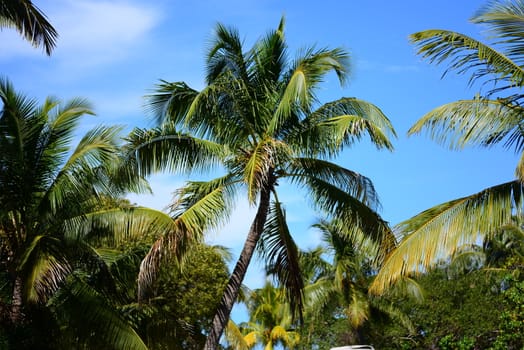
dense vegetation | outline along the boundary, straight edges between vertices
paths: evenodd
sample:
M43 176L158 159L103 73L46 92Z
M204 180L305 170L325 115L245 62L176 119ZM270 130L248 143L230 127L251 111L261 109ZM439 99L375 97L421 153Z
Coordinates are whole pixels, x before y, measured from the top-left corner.
M378 148L393 149L394 126L376 105L350 96L322 104L315 94L328 73L335 73L343 84L349 79L348 53L340 48L306 49L289 59L282 21L246 51L236 30L219 24L207 55L206 86L199 92L183 82L162 82L146 100L159 125L151 129L136 129L124 139L117 127L97 126L76 138L81 119L94 113L86 99L61 100L49 97L41 103L18 92L7 78L0 78L0 330L0 347L8 349L268 349L326 349L343 344L368 343L379 349L524 349L524 239L523 208L524 157L517 163L515 180L430 208L391 229L376 211L380 204L371 180L334 162L335 157L365 136ZM410 129L411 134L426 130L434 140L458 149L471 145L489 146L500 143L523 154L522 102L524 1L517 0L488 2L472 19L491 28L490 45L448 30L427 30L410 36L420 55L459 73L471 73L471 81L489 82L494 88L469 100L457 101L431 110ZM286 180L302 189L321 219L315 226L322 234L322 244L314 250L300 251L287 224L285 211L278 195L278 185ZM27 0L0 0L0 27L13 27L34 45L51 54L58 34L39 9ZM168 213L136 206L125 199L127 193L148 191L147 176L158 171L211 174L213 168L225 171L217 179L189 182L178 189ZM203 244L206 233L226 222L240 194L257 208L239 260L231 273L227 269L228 249ZM261 289L251 290L241 284L254 253L264 260L268 281ZM234 302L245 302L250 320L235 325L229 318Z

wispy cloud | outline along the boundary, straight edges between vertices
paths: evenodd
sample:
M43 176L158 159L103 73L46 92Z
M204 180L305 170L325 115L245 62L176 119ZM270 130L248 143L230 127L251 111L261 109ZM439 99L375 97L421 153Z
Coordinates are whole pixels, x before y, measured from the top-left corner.
M54 58L77 68L86 68L105 63L112 62L125 58L130 53L130 49L142 40L161 19L160 11L151 6L137 3L120 1L59 0L51 2L43 2L40 6L59 33L57 46L53 54ZM2 39L0 43L0 59L11 59L18 56L28 56L45 59L40 50L36 50L28 43L21 39L19 35L14 30L2 31Z

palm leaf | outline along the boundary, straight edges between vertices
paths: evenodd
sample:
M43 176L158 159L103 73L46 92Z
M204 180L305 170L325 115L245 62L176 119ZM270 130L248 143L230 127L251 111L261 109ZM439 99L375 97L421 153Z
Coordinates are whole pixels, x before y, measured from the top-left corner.
M372 208L380 208L380 203L375 189L371 180L367 177L331 162L315 158L296 158L286 166L286 173L281 177L288 177L294 182L300 184L307 183L309 178L319 179L336 187L346 192Z
M161 82L157 85L153 94L148 95L145 97L146 101L147 110L152 113L157 124L162 124L167 122L171 122L175 125L180 126L184 124L184 120L190 107L198 93L199 92L191 88L185 82L175 82L171 83L161 79Z
M522 41L524 34L522 30L522 26L524 22L524 13L521 1L511 2L507 1L505 2L489 2L477 12L471 21L477 24L486 24L489 28L490 37L498 44L503 45L509 57L521 65L523 54Z
M516 86L521 87L524 83L524 69L502 52L497 51L493 48L465 35L451 31L445 30L428 30L416 33L410 35L410 40L417 48L419 54L433 62L438 64L448 61L448 67L444 74L453 70L460 74L473 70L469 81L472 83L479 79L484 78L490 75L497 76L490 79L496 82L500 81L507 83L501 88L493 89L491 92L499 91Z
M153 245L141 264L138 280L139 290L139 298L143 300L147 295L149 288L156 279L163 258L167 256L174 256L177 260L182 261L187 250L194 243L201 241L205 230L216 227L227 218L231 210L235 192L234 188L239 183L231 180L228 175L208 182L191 182L186 186L177 191L177 198L170 209L175 215L173 228L165 232Z
M269 212L267 220L257 248L266 263L266 269L277 278L280 283L285 289L292 312L301 315L303 307L303 295L304 283L301 272L299 262L299 251L289 231L286 221L285 212L279 202L273 202Z
M68 332L70 332L72 337L86 339L86 345L93 347L103 346L115 349L144 349L148 348L133 328L125 321L121 317L113 305L109 304L106 298L94 290L80 279L73 276L65 287L61 289L60 293L50 301L50 306L54 307L60 320Z
M20 262L17 269L25 276L24 287L24 298L28 301L33 303L45 301L57 290L71 271L71 267L66 260L63 252L61 252L59 241L46 235L40 235L35 237L24 251Z
M394 149L388 137L396 137L396 134L389 120L378 107L368 102L354 98L343 98L323 105L302 121L300 126L291 131L288 137L290 143L298 145L301 151L310 157L319 156L333 156L338 154L343 146L350 146L367 135L372 143L379 148Z
M468 145L492 146L505 140L504 146L509 147L513 146L518 153L524 150L524 136L521 125L522 108L515 106L510 106L503 100L487 100L478 98L470 100L462 100L443 105L426 114L411 127L408 134L420 133L425 128L430 137L441 144L447 144L452 149L461 149Z
M42 45L47 55L50 55L56 44L58 34L54 27L49 23L44 13L29 0L2 0L2 6L0 6L0 27L10 27L14 28L30 42L35 47Z
M225 330L225 335L227 342L229 346L236 350L249 350L256 342L254 338L249 334L246 335L242 334L241 329L231 320L229 320L227 326Z
M311 196L315 206L323 211L330 217L339 220L344 226L346 232L351 235L363 235L381 246L381 254L385 254L391 250L395 244L395 237L388 225L380 216L377 212L350 194L325 180L312 177L308 177L304 184ZM378 262L382 259L379 255Z
M179 133L171 123L148 131L135 129L129 137L130 146L126 161L138 166L141 174L148 175L156 171L164 170L181 173L193 171L207 171L219 165L226 152L224 147L213 142L192 137L192 136Z
M303 55L297 58L294 64L284 78L283 83L285 87L275 111L270 125L268 130L271 135L285 123L288 118L294 115L294 111L299 110L306 114L310 114L313 104L318 102L314 92L327 74L328 72L333 71L338 75L341 84L345 83L349 71L348 54L343 50L339 48L329 50L325 49L315 50L311 48L304 51Z
M479 237L492 234L497 229L511 220L513 214L521 214L523 201L523 184L519 181L514 181L488 188L475 194L438 205L426 210L412 218L399 224L395 229L404 237L395 250L390 253L369 289L375 293L383 293L387 287L394 283L402 276L426 271L431 265L455 252L457 248L465 244L473 244Z

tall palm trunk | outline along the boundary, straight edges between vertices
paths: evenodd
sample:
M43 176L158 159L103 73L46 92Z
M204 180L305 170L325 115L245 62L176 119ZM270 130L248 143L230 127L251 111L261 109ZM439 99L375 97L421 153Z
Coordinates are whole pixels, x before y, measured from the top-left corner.
M256 215L251 226L242 251L226 287L220 303L213 320L212 327L206 341L204 350L216 350L221 336L227 323L234 304L236 300L255 249L265 225L269 209L270 201L270 190L271 186L267 186L260 192L260 200Z

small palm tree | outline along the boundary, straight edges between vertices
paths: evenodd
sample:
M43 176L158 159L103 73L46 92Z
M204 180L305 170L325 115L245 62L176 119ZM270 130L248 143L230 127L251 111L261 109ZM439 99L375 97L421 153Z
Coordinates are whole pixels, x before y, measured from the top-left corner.
M384 240L378 244L368 239L363 234L355 234L348 230L339 222L322 220L314 225L322 234L323 245L318 248L302 253L301 260L303 270L307 272L306 293L306 308L311 318L336 310L339 315L348 321L348 341L359 344L364 340L360 331L364 324L375 315L385 315L398 321L410 331L414 333L414 327L406 316L385 299L368 294L368 288L383 255L380 251L384 249L391 250L395 238L386 236Z
M174 208L179 229L175 236L165 237L154 246L143 264L144 277L154 277L155 264L167 245L178 251L185 249L185 241L201 237L205 230L226 221L239 193L246 194L250 205L257 205L257 210L238 261L235 267L210 331L206 349L215 349L225 326L252 257L261 237L265 236L264 256L266 260L278 262L280 282L293 297L289 300L294 311L302 307L302 280L298 264L298 250L286 224L285 214L277 194L278 184L286 180L305 189L311 202L318 208L342 219L348 226L361 228L370 235L379 236L390 229L376 212L378 201L370 179L328 161L367 134L378 148L392 149L388 136L395 134L390 122L376 106L355 98L343 98L320 106L315 91L330 71L336 73L342 84L347 80L349 55L343 49L304 49L294 61L288 62L283 19L276 30L271 31L246 52L237 31L219 24L207 57L206 87L198 92L183 82L163 82L149 99L149 106L161 123L159 127L150 131L136 130L129 139L135 151L128 160L138 162L142 175L163 169L191 173L222 169L226 174L209 181L191 182L177 191ZM141 278L144 283L150 278Z
M242 324L238 327L230 320L226 332L226 338L234 350L250 349L259 344L263 346L265 350L272 350L281 345L284 349L293 349L299 342L299 335L295 327L289 303L287 303L285 291L272 285L271 283L267 282L264 286L251 292L247 299L247 307L249 315L249 321Z
M511 222L512 215L522 215L524 172L524 111L523 107L524 97L520 90L524 85L524 46L522 42L524 17L524 0L490 2L472 18L473 23L490 26L492 43L488 45L465 35L447 30L429 30L411 34L411 40L419 48L419 53L434 63L450 63L446 71L471 72L471 82L483 82L482 87L492 87L470 100L462 100L443 105L427 113L408 131L411 135L426 130L433 139L454 149L460 149L470 145L488 147L502 143L508 149L512 148L522 155L516 167L516 180L494 186L468 196L437 205L399 224L396 229L404 238L395 251L391 253L371 288L379 294L403 275L425 271L441 257L452 254L461 245L474 243L480 236L491 235L502 226Z
M50 55L55 46L58 34L54 27L49 23L45 15L29 0L0 0L0 28L7 27L15 28L28 41L35 47L42 45L47 55Z

